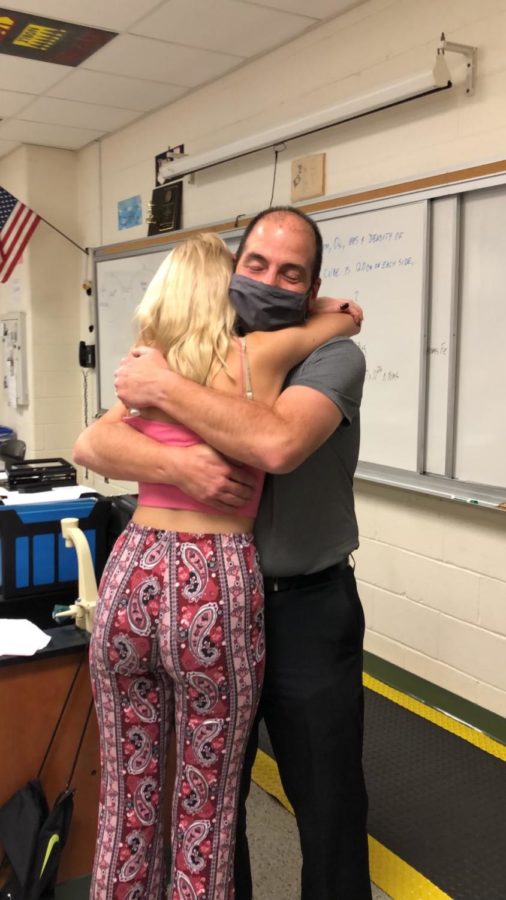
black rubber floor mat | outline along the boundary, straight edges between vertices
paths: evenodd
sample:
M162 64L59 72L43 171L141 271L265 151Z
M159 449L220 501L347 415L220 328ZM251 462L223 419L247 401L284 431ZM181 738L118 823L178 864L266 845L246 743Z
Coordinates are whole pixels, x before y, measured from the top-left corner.
M384 846L455 900L506 900L506 766L504 762L435 724L409 711L372 690L365 689L365 708L364 766L369 797L369 833ZM259 747L272 756L270 740L262 722Z

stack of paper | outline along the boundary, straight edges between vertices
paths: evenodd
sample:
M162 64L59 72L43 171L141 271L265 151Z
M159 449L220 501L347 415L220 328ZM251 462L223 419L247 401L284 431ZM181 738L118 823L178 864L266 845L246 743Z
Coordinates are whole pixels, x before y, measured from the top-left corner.
M27 619L5 619L0 619L0 656L31 656L39 650L47 646L51 639L47 634Z

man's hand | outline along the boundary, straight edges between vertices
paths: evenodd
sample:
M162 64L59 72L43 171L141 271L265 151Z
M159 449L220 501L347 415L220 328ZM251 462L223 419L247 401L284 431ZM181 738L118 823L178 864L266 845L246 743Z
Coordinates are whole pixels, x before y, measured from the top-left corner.
M197 444L184 449L184 467L182 473L178 479L178 485L181 489L194 498L210 505L222 512L229 513L249 500L252 494L255 483L255 479L253 475L242 467L229 461L214 449L204 444Z
M135 347L128 356L123 358L114 376L114 384L117 397L122 401L127 408L143 408L157 405L160 373L168 370L165 358L157 349L145 347Z

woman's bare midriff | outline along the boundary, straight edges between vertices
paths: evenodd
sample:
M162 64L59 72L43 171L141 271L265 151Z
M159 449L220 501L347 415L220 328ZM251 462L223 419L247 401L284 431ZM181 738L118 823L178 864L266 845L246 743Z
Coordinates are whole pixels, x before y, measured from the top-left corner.
M253 528L253 518L222 514L217 511L217 515L182 509L170 509L142 506L138 506L133 514L132 521L141 526L161 530L178 532L219 534L220 533L250 533Z

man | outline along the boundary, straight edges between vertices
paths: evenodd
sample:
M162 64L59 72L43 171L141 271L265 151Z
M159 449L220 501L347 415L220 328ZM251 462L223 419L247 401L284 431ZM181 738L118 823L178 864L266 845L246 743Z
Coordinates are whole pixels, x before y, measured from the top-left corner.
M267 479L255 531L265 578L267 665L260 713L265 720L285 791L295 810L302 848L302 900L370 900L366 825L367 801L361 763L363 719L362 663L363 613L348 556L359 545L352 487L359 442L359 408L365 371L364 358L355 344L345 338L327 342L293 371L273 408L208 389L167 370L156 351L139 351L122 362L115 379L117 394L127 407L156 406L201 435L208 445L181 451L154 446L137 432L125 446L126 427L112 411L84 433L77 446L75 460L114 477L170 481L221 509L242 503L250 488L240 463L253 465L275 474ZM319 291L322 242L318 227L297 209L277 208L261 212L249 225L240 244L231 295L244 331L299 323ZM245 807L240 805L236 862L236 900L250 900L252 894L245 826ZM256 728L249 747L243 786L243 800L247 793L257 739Z

